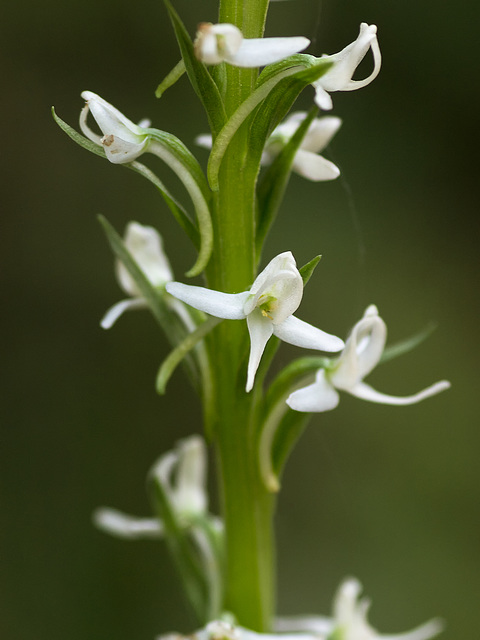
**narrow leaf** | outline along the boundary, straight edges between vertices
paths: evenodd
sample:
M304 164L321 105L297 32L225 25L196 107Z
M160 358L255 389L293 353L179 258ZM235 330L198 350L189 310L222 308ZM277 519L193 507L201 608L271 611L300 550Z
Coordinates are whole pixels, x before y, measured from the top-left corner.
M380 363L383 363L409 352L414 349L430 336L437 327L437 325L432 322L425 327L422 331L406 339L385 348L381 357Z
M176 348L172 350L168 357L163 362L158 372L156 380L156 389L158 393L164 395L167 383L178 365L183 359L197 344L201 340L218 324L222 321L220 318L211 317L203 323L194 331L188 335Z
M166 90L172 86L182 77L186 70L184 62L182 58L175 66L167 75L163 80L158 86L155 92L155 97L160 98Z
M306 423L305 415L290 410L286 402L289 395L300 382L320 368L328 368L332 364L328 358L320 357L304 357L296 360L283 369L270 386L267 392L264 405L265 409L259 439L259 466L261 475L267 490L274 492L280 489L279 476L283 464Z
M85 149L99 156L106 158L106 156L103 147L87 139L87 138L80 134L57 115L53 106L51 109L53 118L57 124L72 140Z
M200 166L192 154L179 139L172 135L158 130L150 129L152 140L147 150L159 157L174 171L185 187L194 205L197 218L200 237L200 245L197 260L193 267L187 272L187 276L192 277L200 274L205 268L210 258L213 247L213 228L210 210L208 202L212 196Z
M169 0L164 0L165 5L172 23L184 62L187 74L194 89L201 101L205 109L213 136L215 137L222 127L226 119L226 115L224 105L217 86L203 63L196 58L192 41L183 23Z
M167 544L183 583L188 598L196 614L200 620L205 621L207 605L207 589L203 572L203 568L193 547L185 532L181 527L171 506L162 484L152 473L149 477L152 493L152 499L155 511L162 520L165 527L165 535Z
M265 238L277 215L291 174L292 165L296 154L311 124L318 112L318 108L312 107L306 118L302 121L292 137L265 172L258 188L258 208L259 212L257 234L256 232L257 254L259 259Z
M274 129L286 116L300 93L310 84L322 76L330 68L332 63L318 59L313 67L301 69L294 74L287 77L275 85L254 115L250 129L249 157L252 162L259 163L267 139ZM271 80L266 80L263 84L267 84Z
M232 115L218 135L213 145L209 160L207 173L210 186L214 191L218 191L218 175L221 163L227 148L236 133L240 127L250 115L267 96L272 89L284 78L295 73L298 70L294 68L289 68L271 78L255 90L237 109Z
M302 267L299 270L301 276L302 276L303 284L304 288L313 274L316 267L321 259L322 255L318 255Z
M192 221L184 208L169 192L157 176L149 169L141 163L135 161L125 166L138 173L150 181L158 190L177 221L186 233L196 248L199 248L200 240L198 229Z

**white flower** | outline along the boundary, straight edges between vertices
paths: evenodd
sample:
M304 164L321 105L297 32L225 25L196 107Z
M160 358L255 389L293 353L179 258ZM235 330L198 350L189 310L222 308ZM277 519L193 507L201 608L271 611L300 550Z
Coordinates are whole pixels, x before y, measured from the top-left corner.
M206 513L208 505L208 496L206 490L206 450L203 438L199 436L191 436L177 443L176 449L163 455L154 466L151 471L151 476L157 479L163 487L172 508L180 519L190 520Z
M240 67L261 67L279 61L304 49L310 44L309 40L302 36L295 37L263 38L245 39L241 31L233 24L223 23L218 24L200 23L194 44L197 58L207 64L218 64L224 61L232 65Z
M192 436L179 442L176 449L163 455L154 466L151 473L160 483L177 518L186 528L197 518L206 514L208 505L208 498L206 490L206 451L203 439L198 436ZM115 536L128 539L162 537L164 530L163 522L158 519L133 517L111 508L102 507L96 510L93 517L97 527Z
M367 598L359 598L362 588L358 580L351 578L345 580L340 586L334 601L332 618L313 616L293 618L279 618L276 624L277 630L303 632L317 635L317 638L324 640L427 640L439 634L443 628L442 622L436 618L408 632L399 634L380 634L369 625L367 618L370 602Z
M276 633L258 633L242 627L234 625L223 620L213 620L204 627L187 636L174 633L158 636L155 640L324 640L315 634L295 633L284 633L280 634Z
M142 225L136 222L130 222L127 227L124 238L125 246L152 285L156 287L163 287L165 283L173 279L173 274L167 258L163 250L162 236L152 227ZM131 298L120 301L108 310L101 322L102 328L109 329L124 312L131 309L144 308L148 306L137 287L133 279L123 264L118 259L115 264L117 278L121 287Z
M284 341L300 347L334 352L343 348L343 340L326 333L298 319L292 315L299 305L303 294L303 282L291 252L285 252L275 257L257 277L249 291L233 294L224 293L200 287L174 282L167 283L166 288L170 294L195 308L217 317L228 319L246 319L251 341L246 390L250 391L253 387L255 375L266 344L272 334Z
M325 55L321 57L333 63L332 67L321 77L312 83L316 91L315 102L322 110L330 110L333 106L329 92L340 91L350 91L359 89L371 83L379 73L381 65L381 55L376 34L377 26L361 23L359 35L356 40L341 51L333 55ZM352 79L356 69L370 48L372 52L374 61L374 68L371 74L363 80L356 81Z
M377 308L373 305L367 308L363 318L354 327L346 343L345 348L331 369L320 369L313 384L293 392L287 400L287 404L296 411L309 412L320 412L330 410L336 407L339 402L339 395L336 389L345 391L359 398L373 402L394 405L411 405L451 387L449 381L440 381L413 395L405 397L390 396L376 391L362 380L367 376L379 362L385 345L386 337L386 326L383 320L379 317Z
M294 158L292 169L301 176L313 181L325 181L337 178L340 173L338 167L318 154L327 146L342 124L341 118L335 117L323 117L314 119L310 125ZM294 112L286 120L275 128L267 142L262 159L262 164L269 165L295 133L307 114L306 112Z
M146 151L149 141L149 135L143 126L137 125L132 122L113 106L91 91L84 91L81 95L87 102L80 115L80 127L85 136L97 144L103 146L108 160L113 163L118 164L131 162ZM87 124L87 117L90 110L104 136L102 137L94 133ZM142 125L148 125L149 121L142 121Z

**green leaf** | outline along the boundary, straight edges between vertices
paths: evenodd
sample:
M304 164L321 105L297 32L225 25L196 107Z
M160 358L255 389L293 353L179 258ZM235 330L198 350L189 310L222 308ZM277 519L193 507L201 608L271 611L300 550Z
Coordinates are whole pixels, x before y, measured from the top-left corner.
M315 59L317 64L309 70L296 64L287 58L281 68L259 83L253 92L235 111L220 132L213 145L207 172L209 184L214 191L218 190L218 175L223 157L230 142L242 124L252 115L253 119L250 128L250 141L249 150L250 162L259 165L261 156L266 140L275 127L283 119L302 90L312 82L320 77L331 67L331 63ZM296 61L298 56L292 56Z
M53 106L51 109L53 118L59 127L75 142L80 146L93 153L99 156L106 158L106 156L103 147L91 141L80 134L57 115Z
M148 148L148 152L152 153L163 160L176 174L182 182L190 197L195 208L200 236L200 244L198 257L194 266L187 272L187 276L192 277L200 274L205 268L210 258L213 247L213 229L209 204L211 193L201 168L196 159L182 142L171 134L155 129L148 129L151 139Z
M436 323L430 323L421 331L406 339L385 348L380 359L380 363L383 363L409 352L414 349L430 336L437 327Z
M295 68L288 68L270 79L255 90L236 110L225 124L213 143L208 165L207 173L210 186L214 191L218 191L218 175L223 157L232 139L240 127L258 106L268 95L272 90L283 78L296 72Z
M297 72L282 79L271 91L255 113L250 128L249 156L251 161L259 164L266 141L274 129L287 115L298 96L306 87L326 73L333 63L318 58L315 65L310 68L304 68ZM263 84L267 84L270 80L266 80Z
M190 218L183 206L174 198L156 175L151 170L141 163L135 161L126 165L123 165L141 175L151 182L158 190L177 221L186 233L196 248L198 248L200 243L200 236L197 228Z
M174 199L160 180L153 172L144 165L136 160L130 163L119 165L132 170L148 179L158 190L177 221L187 234L197 248L200 243L198 230L183 207ZM83 148L107 160L103 147L89 140L79 133L60 118L52 106L52 114L55 121L64 132L75 142Z
M321 259L322 255L318 255L302 267L299 270L301 276L303 281L304 288L313 274L316 267Z
M158 86L155 92L155 97L160 98L166 90L172 86L182 77L186 70L184 62L182 58L175 66L167 75L164 79Z
M212 78L205 65L196 58L192 41L183 23L169 0L164 0L170 18L175 32L187 73L194 90L200 99L205 109L213 136L215 137L221 129L226 119L226 115L224 105L217 86Z
M280 489L279 477L284 464L294 444L297 440L310 415L290 410L286 402L289 395L302 380L306 383L305 377L314 373L320 368L327 368L331 366L331 361L323 357L306 357L296 360L283 369L273 382L267 392L264 405L265 409L259 437L259 466L261 476L266 487L269 491L276 492Z
M276 430L271 452L272 460L272 470L278 480L281 475L287 460L295 445L298 441L311 417L309 414L298 412L288 409L281 421Z
M259 259L265 238L277 215L291 174L292 165L296 154L312 122L318 113L318 107L313 107L297 129L294 134L263 175L258 188L258 208L259 212L256 237L257 255Z
M204 322L194 331L186 336L182 342L169 354L162 364L158 372L156 380L156 389L158 393L164 395L167 383L178 365L193 348L218 324L222 321L221 318L211 317Z
M164 523L166 540L168 547L179 573L188 598L196 614L200 620L206 622L207 604L207 588L202 565L194 548L185 531L177 520L175 512L172 508L168 497L161 482L152 472L149 476L149 484L151 488L152 501L155 511Z

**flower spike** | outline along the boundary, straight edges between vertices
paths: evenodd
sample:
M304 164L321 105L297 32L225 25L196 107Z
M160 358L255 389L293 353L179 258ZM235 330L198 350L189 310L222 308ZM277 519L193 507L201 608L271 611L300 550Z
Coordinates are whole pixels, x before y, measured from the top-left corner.
M149 143L149 136L144 127L133 123L114 107L95 93L85 90L81 95L87 102L81 112L80 119L80 127L85 136L95 143L103 146L107 159L114 164L130 163L146 151ZM103 134L103 138L92 131L87 123L87 117L90 110ZM148 121L142 121L141 125L149 125Z
M362 399L377 403L395 405L410 405L448 389L451 384L447 381L440 381L413 395L405 397L390 396L377 391L362 381L367 376L379 362L384 349L386 338L386 326L383 320L379 317L376 305L370 305L365 312L364 316L354 327L347 341L344 349L333 365L331 369L320 369L317 373L315 382L292 393L287 400L287 404L294 410L302 412L321 412L333 409L338 405L340 397L337 390L342 390Z
M245 39L242 33L235 25L227 23L214 24L208 23L200 23L194 44L196 57L206 64L213 65L226 62L234 66L250 68L263 66L279 61L304 49L310 44L310 40L302 36L294 37Z
M251 347L248 368L246 391L250 391L253 387L255 375L267 342L273 334L284 341L294 345L306 348L332 352L342 349L344 342L340 339L298 319L292 315L298 307L303 295L303 282L291 252L285 252L275 257L257 277L249 291L233 294L229 294L177 282L167 283L166 288L170 294L193 307L220 318L229 319L246 319L251 341Z
M359 89L371 83L377 76L381 67L381 54L377 38L377 26L361 23L359 35L355 41L336 54L321 56L325 59L333 63L332 67L320 78L313 83L316 92L315 97L315 102L322 110L331 110L333 105L329 92L337 91L350 91ZM374 61L374 68L372 72L367 78L357 81L352 79L356 69L370 48L372 52Z

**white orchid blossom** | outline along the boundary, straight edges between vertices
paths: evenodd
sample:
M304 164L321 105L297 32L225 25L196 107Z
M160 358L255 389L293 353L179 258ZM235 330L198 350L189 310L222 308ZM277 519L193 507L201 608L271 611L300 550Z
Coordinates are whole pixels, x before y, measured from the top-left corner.
M170 294L193 307L220 318L238 320L246 318L251 341L251 347L248 368L246 390L250 391L253 387L255 375L267 342L273 334L287 343L306 348L332 352L341 350L344 344L341 339L320 330L298 319L292 315L298 307L303 295L303 282L291 252L285 252L275 257L257 277L249 291L234 294L230 294L176 282L167 283L166 288Z
M146 151L150 140L149 133L143 128L149 126L149 121L144 120L138 125L134 124L119 111L95 93L89 91L85 91L80 95L85 99L86 103L80 114L80 128L87 138L104 148L107 159L114 164L121 164L131 162ZM90 110L98 126L104 135L102 137L91 130L87 123L87 117Z
M359 35L355 41L336 54L322 56L322 58L333 63L326 73L313 83L316 92L315 102L322 110L331 110L333 105L329 92L337 91L350 91L359 89L371 83L377 76L381 67L381 54L377 38L377 26L361 23ZM362 80L353 80L353 76L356 69L370 48L372 52L374 61L374 68L371 74Z
M326 116L313 120L295 155L292 166L292 170L301 176L312 181L323 181L332 180L340 176L340 171L335 164L319 155L319 154L328 144L343 123L339 117ZM261 159L261 166L267 166L272 163L275 158L289 141L307 115L307 112L299 111L291 114L286 120L276 127L267 141ZM212 149L212 136L208 134L201 134L195 138L196 144L204 148Z
M350 577L341 584L334 600L332 618L317 616L303 616L288 618L278 618L275 626L278 631L294 631L312 635L323 640L428 640L441 632L443 628L442 621L434 619L406 633L394 634L381 634L371 627L367 619L370 602L367 598L359 598L362 588L358 580ZM284 637L279 634L278 638Z
M142 225L136 222L130 222L126 229L124 241L126 247L152 285L156 287L162 287L169 281L173 280L173 274L169 262L163 249L163 243L160 234L152 227ZM126 310L148 307L147 303L127 270L121 261L117 260L115 264L116 275L121 288L131 297L117 303L107 311L101 322L102 328L109 329Z
M345 640L428 640L441 632L443 628L442 621L434 619L408 632L399 634L380 634L369 625L367 615L370 603L366 598L359 599L362 588L357 579L349 578L342 583L335 597L332 617L314 616L304 616L275 619L275 633L258 633L222 620L215 620L209 623L203 628L187 636L172 634L158 636L156 640Z
M327 369L320 369L317 373L315 382L292 393L287 400L287 404L294 410L304 412L320 412L333 409L339 404L339 394L337 390L343 390L359 398L373 402L394 405L411 405L451 387L449 381L440 381L413 395L404 397L391 396L377 391L367 384L363 380L375 367L379 362L384 349L386 338L386 326L384 322L379 316L375 305L370 305L366 310L364 316L354 327L346 343L345 348L331 368Z
M235 25L227 23L212 24L208 23L201 23L198 28L194 45L197 58L206 64L213 65L226 62L234 66L250 68L263 66L279 61L304 49L310 44L310 40L302 36L292 37L258 38L248 39L243 37L242 33Z
M206 490L206 451L203 439L198 436L192 436L179 442L176 449L161 456L151 471L151 475L159 481L178 520L187 528L197 518L206 514L208 506L208 496ZM151 538L159 538L163 536L164 530L163 522L156 518L137 518L123 513L114 509L103 507L96 510L93 517L96 526L109 534L126 539Z
M259 633L233 624L224 620L214 620L202 628L187 636L183 636L177 633L173 633L157 636L156 640L324 640L315 634L295 633Z

